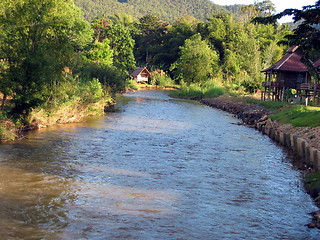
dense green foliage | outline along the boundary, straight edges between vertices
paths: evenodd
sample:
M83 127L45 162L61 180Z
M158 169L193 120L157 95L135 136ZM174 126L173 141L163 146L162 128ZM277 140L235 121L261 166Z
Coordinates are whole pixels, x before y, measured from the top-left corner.
M32 111L40 107L48 108L57 107L67 102L89 104L93 104L108 96L108 92L124 91L125 87L125 75L117 70L118 66L114 63L125 62L126 55L122 55L124 44L110 34L110 38L102 38L101 42L95 39L93 27L85 20L81 11L75 4L73 0L21 0L13 1L5 0L0 2L0 91L3 96L1 107L3 111L5 99L10 98L10 104L7 105L5 110L18 121L24 122ZM134 67L133 50L133 40L128 38L128 31L119 26L113 33L118 38L123 37L130 45L129 53L132 57L129 68ZM117 44L122 46L117 48Z
M117 13L123 13L123 12L135 17L140 18L149 13L150 14L155 15L162 19L166 21L173 22L178 18L188 15L191 15L201 20L205 20L207 18L213 13L221 12L222 11L227 11L223 7L216 4L209 0L195 0L191 1L185 0L165 0L161 1L155 0L127 0L123 1L117 0L106 0L102 1L96 0L75 0L76 4L82 8L84 12L87 19L91 20L98 16L111 16Z
M213 50L209 48L208 44L202 40L200 34L197 34L186 40L184 45L180 47L180 58L172 65L170 70L175 70L175 74L177 79L186 83L190 85L192 83L198 83L199 85L208 79L209 79L212 74L217 71L218 65L218 57L217 53Z
M174 92L170 94L172 97L185 98L199 99L204 98L215 98L225 93L225 89L218 84L217 82L213 81L206 81L201 87L197 84L189 84L191 85L182 84L181 88L177 91Z
M0 4L0 92L4 95L3 99L10 98L12 104L11 113L18 117L28 115L34 108L56 106L69 102L81 102L85 104L93 103L111 94L124 91L131 82L127 80L131 71L137 66L148 66L149 70L160 73L152 76L151 83L159 85L173 85L178 84L182 86L179 94L183 93L193 97L216 97L226 92L251 93L260 87L264 78L260 71L280 59L288 46L279 45L291 32L287 27L276 24L266 24L252 23L250 18L270 16L274 10L270 0L263 0L247 6L237 6L232 10L238 13L233 15L207 0L187 1L168 1L143 3L143 0L114 1L76 1L86 14L88 19L92 19L91 24L85 20L80 8L76 6L73 0L21 0L13 1L3 0ZM96 12L93 3L104 13ZM142 11L132 6L143 7Z
M0 13L0 26L2 26L2 34L0 49L1 54L6 60L6 71L2 74L0 87L6 86L10 86L11 92L15 105L13 111L14 114L27 114L31 108L36 106L46 101L52 95L51 91L53 86L58 85L62 78L63 70L70 62L76 50L91 40L91 29L89 24L83 19L80 9L76 7L72 1L55 1L49 0L39 1L35 0L25 1L22 0L13 2L5 0ZM9 91L5 88L0 91L6 94Z

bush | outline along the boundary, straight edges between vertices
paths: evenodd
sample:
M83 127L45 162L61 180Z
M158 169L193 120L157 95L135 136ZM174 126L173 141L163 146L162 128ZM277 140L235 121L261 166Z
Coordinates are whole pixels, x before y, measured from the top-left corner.
M6 141L10 141L15 139L16 137L15 133L13 133L14 124L12 122L6 121L11 124L5 124L5 121L0 124L0 142Z
M99 79L104 88L111 90L115 93L125 91L127 75L123 72L113 67L100 65L93 63L86 63L75 72L80 74L81 78L86 79L92 79L94 78Z
M225 93L225 89L219 85L216 81L211 80L206 82L201 86L197 84L193 84L189 85L189 86L183 83L182 84L180 89L172 93L171 96L175 97L186 98L191 98L198 99L206 97L204 98L215 98Z
M127 84L127 88L133 90L138 90L139 89L138 85L136 81L132 79L128 80Z
M154 85L165 87L170 87L175 86L175 82L164 72L160 70L157 70L151 73L151 84Z
M90 81L81 81L79 84L78 90L79 92L79 96L83 102L88 103L93 103L99 101L104 95L104 91L102 87L102 85L98 79L95 78Z

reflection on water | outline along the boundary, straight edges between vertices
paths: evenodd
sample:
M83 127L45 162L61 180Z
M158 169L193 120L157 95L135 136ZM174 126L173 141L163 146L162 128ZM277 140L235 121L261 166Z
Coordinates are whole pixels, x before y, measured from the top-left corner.
M308 213L316 209L311 199L303 190L299 172L293 169L287 155L267 138L252 129L234 124L238 121L226 113L197 104L172 99L163 91L142 91L128 94L119 101L119 111L102 118L92 119L86 123L57 126L31 133L26 140L0 145L0 232L2 239L220 239L320 239L319 230L311 230L304 226L311 220Z

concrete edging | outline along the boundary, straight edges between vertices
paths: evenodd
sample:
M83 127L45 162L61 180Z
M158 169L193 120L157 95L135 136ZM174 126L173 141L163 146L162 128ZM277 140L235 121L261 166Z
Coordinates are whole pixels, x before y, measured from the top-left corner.
M308 142L304 139L297 136L298 135L283 133L283 132L273 128L265 126L265 123L258 122L255 127L260 131L265 134L267 135L272 139L284 147L293 152L293 154L298 155L308 168L312 168L313 170L318 171L320 168L320 154L319 150L315 148L310 146Z

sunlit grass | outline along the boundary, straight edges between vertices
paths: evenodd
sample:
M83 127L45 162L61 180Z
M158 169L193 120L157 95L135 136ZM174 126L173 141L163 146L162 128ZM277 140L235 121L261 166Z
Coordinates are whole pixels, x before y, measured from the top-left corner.
M290 104L286 102L274 101L264 101L256 99L250 98L243 98L247 103L259 105L264 107L268 109L279 109L285 106L289 105Z
M270 115L270 119L278 121L284 123L289 123L296 127L315 127L320 126L320 108L318 107L308 107L301 105L297 105L281 111L277 113Z
M209 81L207 82L201 86L197 84L192 84L188 86L184 84L183 83L181 87L179 90L175 91L170 94L172 97L183 98L191 98L195 99L208 98L215 98L225 93L225 89L218 84L217 82L213 81Z

